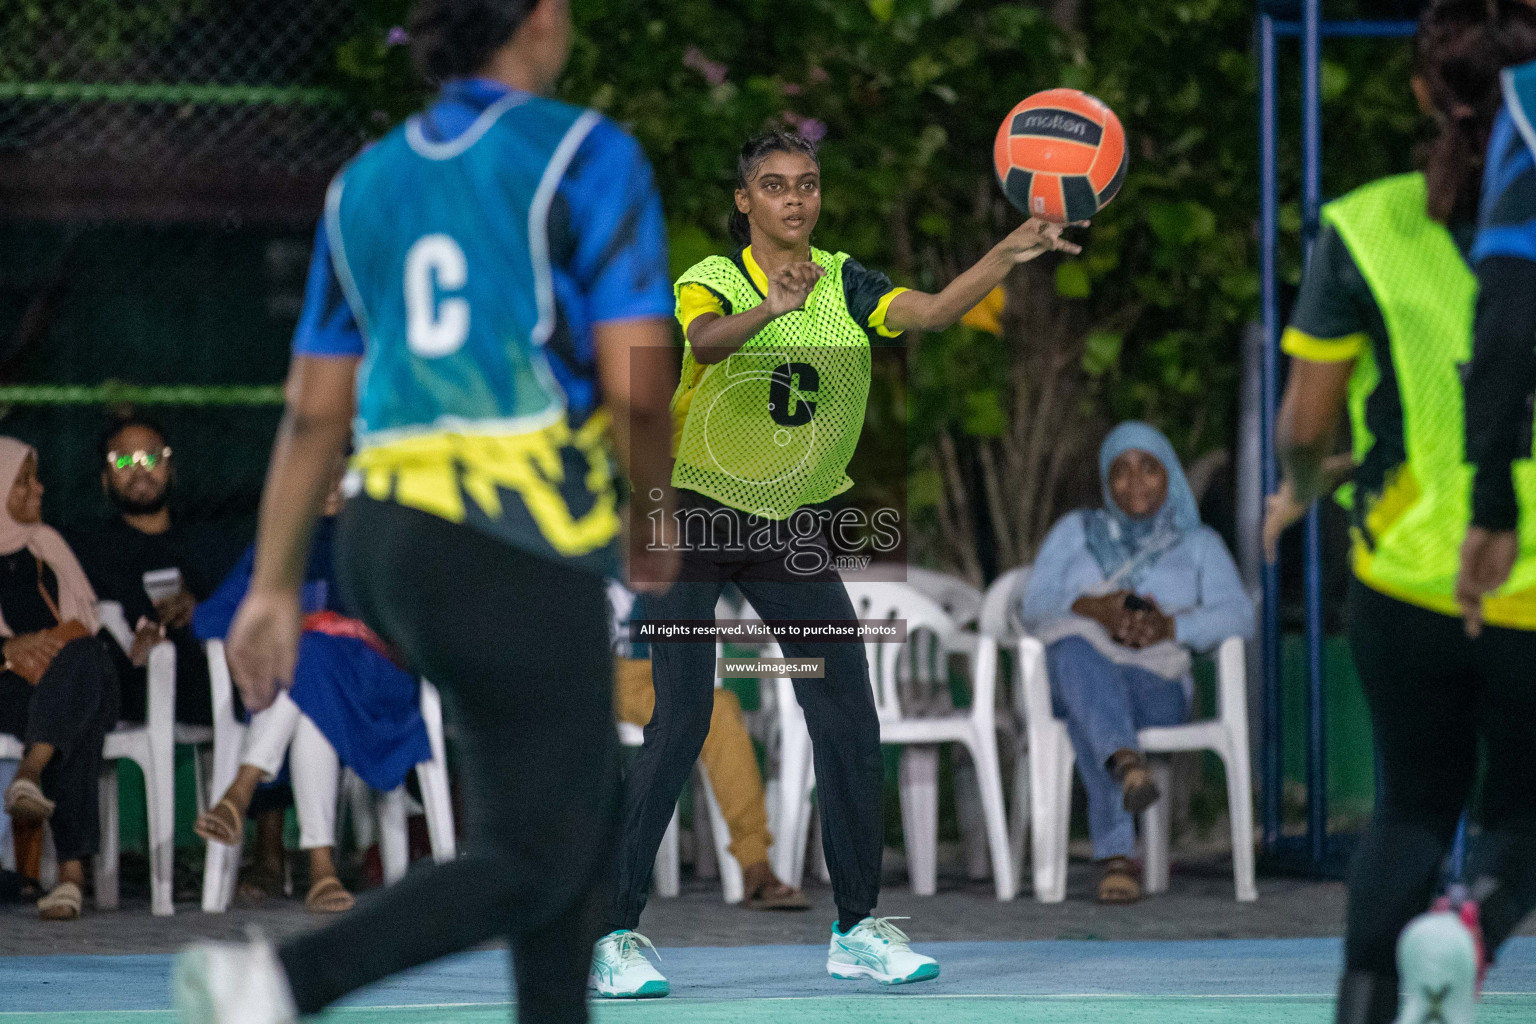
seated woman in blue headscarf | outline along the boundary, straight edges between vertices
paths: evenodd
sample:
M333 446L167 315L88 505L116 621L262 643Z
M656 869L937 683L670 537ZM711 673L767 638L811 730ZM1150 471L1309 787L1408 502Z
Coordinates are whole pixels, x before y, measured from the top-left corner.
M1208 651L1230 636L1251 637L1255 612L1226 546L1217 533L1200 522L1197 505L1172 446L1161 432L1143 422L1125 422L1112 431L1098 453L1104 508L1069 513L1052 528L1040 549L1022 596L1021 622L1045 644L1054 713L1066 723L1087 797L1093 856L1103 869L1097 896L1104 903L1129 903L1140 899L1141 885L1133 861L1134 817L1160 798L1137 742L1138 729L1179 724L1188 718L1192 694L1191 651Z

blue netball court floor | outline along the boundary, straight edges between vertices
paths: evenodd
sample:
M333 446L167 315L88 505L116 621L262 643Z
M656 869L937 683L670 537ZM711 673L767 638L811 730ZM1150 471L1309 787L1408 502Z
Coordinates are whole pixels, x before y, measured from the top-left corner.
M934 982L894 989L831 979L823 972L824 945L794 945L662 948L662 967L671 980L674 994L665 1000L597 1004L595 1018L603 1024L668 1021L674 1024L734 1024L747 1021L784 1020L800 1024L990 1024L994 1022L1171 1024L1234 1020L1246 1024L1327 1024L1340 951L1334 939L1236 939L1199 941L1100 941L934 942L917 946L940 958L943 974ZM169 955L57 955L0 957L0 1024L169 1024ZM372 987L321 1019L342 1024L485 1024L509 1020L508 955L499 949L464 954ZM1536 1021L1536 938L1514 939L1490 978L1481 1018L1482 1022Z

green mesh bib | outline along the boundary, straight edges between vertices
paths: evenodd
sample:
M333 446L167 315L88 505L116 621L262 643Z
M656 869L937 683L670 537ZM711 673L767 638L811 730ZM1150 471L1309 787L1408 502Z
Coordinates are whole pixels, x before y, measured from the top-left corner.
M805 307L776 318L725 361L707 366L697 363L685 342L681 381L672 403L688 402L677 446L672 484L702 493L730 507L775 520L787 519L797 508L827 500L852 486L846 471L860 438L870 385L871 357L868 335L847 310L841 269L849 256L812 249L812 259L828 271L809 294ZM677 294L685 284L701 284L726 299L733 314L755 308L764 298L733 260L715 255L690 268L675 284Z
M1472 469L1465 461L1465 420L1459 367L1470 358L1476 281L1446 228L1428 217L1424 176L1416 173L1379 179L1324 207L1323 216L1339 233L1369 286L1384 318L1403 412L1407 464L1389 475L1381 494L1370 496L1371 506L1362 510L1366 536L1356 536L1354 572L1364 581L1390 594L1454 613L1454 586L1461 542L1469 525ZM1381 378L1373 356L1368 353L1358 360L1349 386L1353 452L1358 463L1374 443L1365 423L1364 403ZM1528 460L1515 466L1515 481L1522 511L1536 506L1536 480ZM1502 595L1525 590L1536 584L1536 559L1523 555ZM1536 518L1521 514L1522 535Z

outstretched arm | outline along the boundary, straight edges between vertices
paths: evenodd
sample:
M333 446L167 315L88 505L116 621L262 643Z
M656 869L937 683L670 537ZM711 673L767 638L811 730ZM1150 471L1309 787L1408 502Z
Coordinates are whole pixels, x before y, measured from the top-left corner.
M1013 267L1052 250L1075 254L1081 252L1081 247L1060 237L1063 226L1031 218L995 246L977 263L951 281L941 292L934 294L910 290L902 292L892 300L885 317L885 326L892 335L908 330L931 331L943 330L955 323L1003 281Z

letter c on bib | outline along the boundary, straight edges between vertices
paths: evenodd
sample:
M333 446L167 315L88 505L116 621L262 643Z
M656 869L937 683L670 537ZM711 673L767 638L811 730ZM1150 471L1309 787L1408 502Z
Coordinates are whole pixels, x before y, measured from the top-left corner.
M469 303L464 297L449 297L449 293L461 290L467 282L467 262L463 250L450 235L440 233L422 236L407 251L404 268L404 287L407 318L407 341L411 353L426 358L439 358L453 354L461 348L468 335L470 319Z

